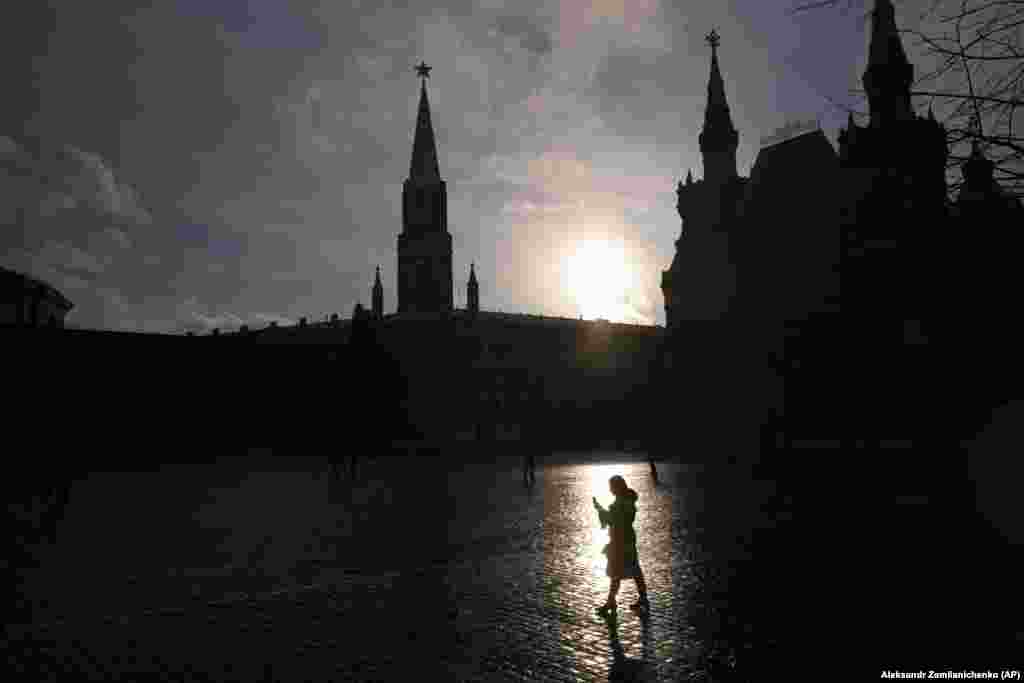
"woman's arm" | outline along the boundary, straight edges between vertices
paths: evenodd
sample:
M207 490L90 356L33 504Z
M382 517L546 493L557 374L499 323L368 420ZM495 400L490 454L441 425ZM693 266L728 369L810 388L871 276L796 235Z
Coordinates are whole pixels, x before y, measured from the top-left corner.
M623 528L628 526L628 520L622 505L614 502L607 510L605 513L605 518L610 526Z
M599 515L599 519L602 529L603 529L610 524L610 516L607 510L606 510L600 505L595 497L593 500L594 506Z

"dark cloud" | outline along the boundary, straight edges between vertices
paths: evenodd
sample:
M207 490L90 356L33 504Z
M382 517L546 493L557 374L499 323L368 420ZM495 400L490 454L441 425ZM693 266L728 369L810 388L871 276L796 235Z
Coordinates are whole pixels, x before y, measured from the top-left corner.
M550 33L539 23L527 16L519 15L503 15L496 20L495 26L501 35L517 39L521 47L536 55L545 55L551 52L553 48L553 42Z
M673 62L673 55L650 52L646 53L626 53L612 54L605 58L601 67L595 74L592 90L610 98L642 98L647 99L654 95L674 95L681 84L664 77L672 72L666 67Z
M629 305L645 314L659 310L658 270L668 265L679 228L672 181L690 165L700 174L696 145L708 72L704 34L716 25L723 36L722 63L741 141L741 158L753 158L752 141L789 118L807 118L836 73L836 89L846 88L863 35L824 12L795 24L776 3L707 3L692 7L652 0L618 3L566 0L560 3L453 0L437 3L301 0L178 0L168 3L40 1L21 3L17 20L0 24L0 39L23 59L0 61L6 96L0 115L0 242L7 265L20 265L63 289L76 304L74 318L86 326L147 329L209 328L280 315L282 320L350 312L355 301L368 302L374 264L382 264L387 310L395 306L395 240L401 225L401 184L407 172L419 84L410 67L422 58L435 67L428 84L442 169L449 184L449 225L456 243L456 281L460 298L469 261L478 263L486 306L572 314L572 301L558 278L559 264L572 240L597 226L646 246L641 263L646 290L630 294ZM824 25L843 40L807 32Z
M47 36L53 31L55 20L51 3L44 0L20 3L16 13L8 9L0 23L0 42L4 47L4 57L0 61L0 80L4 89L4 104L0 109L0 135L11 135L20 136L26 133L29 122L39 109L40 90L38 60L47 53L48 45Z
M701 83L700 78L679 78L684 74L699 74L699 60L691 60L683 71L680 67L678 55L651 51L639 53L612 53L603 61L588 92L595 100L607 126L615 133L637 141L645 139L658 140L681 139L686 128L686 118L694 125L699 125L701 96L693 94L693 86Z
M165 273L152 267L160 262L152 235L158 227L134 188L123 180L100 155L67 145L53 144L41 138L13 138L4 136L0 138L0 216L4 217L4 230L0 231L3 265L44 279L63 291L76 304L70 321L83 318L95 325L123 327L121 304L135 300L141 305L148 297L161 295ZM109 318L111 301L119 302L113 318Z

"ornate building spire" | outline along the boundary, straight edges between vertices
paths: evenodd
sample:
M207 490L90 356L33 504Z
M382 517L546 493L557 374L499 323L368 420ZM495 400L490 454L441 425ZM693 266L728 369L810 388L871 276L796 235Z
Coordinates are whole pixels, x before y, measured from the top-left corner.
M422 62L415 68L421 80L421 91L414 139L409 178L416 181L436 182L440 180L440 176L434 132L432 127L429 104L425 86L431 67Z
M733 124L725 95L724 84L717 57L717 48L721 42L717 31L713 30L705 37L712 50L708 88L708 95L703 128L699 138L699 142L704 162L704 179L713 183L724 182L737 176L735 157L738 140L738 134Z
M876 0L872 15L872 28L867 66L862 81L869 98L871 127L876 127L891 121L909 120L913 118L909 91L913 81L913 68L904 51L895 21L895 11L891 0Z
M440 178L435 140L425 86L431 68L423 62L415 68L421 80L421 90L409 177L403 182L402 197L402 231L398 237L398 261L397 314L413 312L448 313L453 307L452 237L447 228L447 195L446 182Z
M720 44L720 38L717 31L713 30L704 38L712 49L708 87L708 99L705 114L704 126L705 130L712 128L721 128L730 131L733 127L724 89L724 83L721 73L717 55L717 48Z

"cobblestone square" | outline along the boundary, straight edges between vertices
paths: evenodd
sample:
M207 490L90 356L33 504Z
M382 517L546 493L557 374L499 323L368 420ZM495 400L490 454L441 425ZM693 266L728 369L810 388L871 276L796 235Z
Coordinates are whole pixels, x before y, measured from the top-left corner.
M23 574L23 593L34 602L31 622L7 627L8 663L31 674L84 672L92 679L151 680L377 680L704 681L747 680L786 667L803 636L793 590L825 583L815 567L794 564L786 554L785 530L792 525L796 501L772 482L730 480L728 487L698 466L662 464L657 484L645 462L542 465L534 487L524 487L519 471L498 465L470 465L448 474L433 464L399 459L365 463L356 482L330 480L313 461L283 469L205 471L206 483L187 467L148 475L96 475L75 488L56 543L37 550L38 567ZM601 549L608 540L593 511L591 496L609 504L607 479L620 473L639 494L636 526L640 559L652 598L649 616L628 609L637 596L632 581L623 581L617 618L605 621L594 613L609 589Z

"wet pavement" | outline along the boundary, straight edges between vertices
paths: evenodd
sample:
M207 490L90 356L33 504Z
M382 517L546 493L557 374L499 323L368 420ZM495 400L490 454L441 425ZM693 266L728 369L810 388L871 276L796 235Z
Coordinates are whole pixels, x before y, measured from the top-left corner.
M796 588L826 597L836 588L816 564L793 561L800 535L791 533L799 500L773 482L758 481L736 471L662 464L655 484L645 462L541 465L535 486L526 488L517 469L494 464L469 466L448 474L434 461L394 459L365 463L356 482L330 482L320 458L170 467L153 473L97 474L76 485L55 543L37 547L34 568L22 573L22 593L33 603L28 622L8 627L9 664L33 674L85 673L91 678L270 681L339 680L743 681L791 666L809 629ZM610 504L607 479L620 473L639 494L636 525L639 553L651 596L650 615L639 615L626 608L637 597L631 581L622 582L617 620L604 620L593 612L608 592L601 549L605 542L590 497Z

